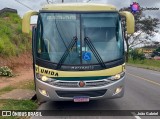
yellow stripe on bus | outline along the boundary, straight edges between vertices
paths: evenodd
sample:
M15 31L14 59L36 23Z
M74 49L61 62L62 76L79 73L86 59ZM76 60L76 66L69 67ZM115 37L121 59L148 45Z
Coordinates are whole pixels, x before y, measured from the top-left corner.
M35 66L36 68L36 73L39 73L46 76L51 77L84 77L99 76L111 76L119 73L123 71L124 65L120 65L115 67L102 70L90 71L63 71L55 70L47 68L45 68L37 65Z

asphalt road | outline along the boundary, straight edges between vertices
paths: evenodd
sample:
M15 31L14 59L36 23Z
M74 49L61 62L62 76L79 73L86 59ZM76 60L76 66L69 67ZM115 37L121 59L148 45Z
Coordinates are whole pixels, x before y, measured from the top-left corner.
M108 99L104 100L92 101L88 103L84 103L64 102L50 102L44 103L37 109L40 110L89 110L160 110L160 72L153 71L145 69L128 66L126 68L126 75L125 94L123 98L115 99ZM47 117L42 117L44 119L94 119L142 119L160 119L160 117L154 116L139 116L132 114L132 116L119 116L115 117L111 116L106 117L102 116L96 116L92 117L88 116L78 117L80 116L71 116L63 117L65 116ZM32 117L32 119L36 119L41 118L39 117Z

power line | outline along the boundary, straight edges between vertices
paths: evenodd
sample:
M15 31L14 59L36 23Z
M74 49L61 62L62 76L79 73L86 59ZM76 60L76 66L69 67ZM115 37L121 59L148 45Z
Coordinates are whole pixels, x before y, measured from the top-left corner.
M52 1L50 0L46 0L46 1L48 4L53 3L54 3L53 0ZM64 3L64 0L62 0L62 3Z
M50 0L46 0L46 1L48 4L53 3L53 0L52 1Z
M91 1L93 0L88 0L87 3Z
M15 0L15 1L24 6L31 10L34 10L25 4L17 0Z

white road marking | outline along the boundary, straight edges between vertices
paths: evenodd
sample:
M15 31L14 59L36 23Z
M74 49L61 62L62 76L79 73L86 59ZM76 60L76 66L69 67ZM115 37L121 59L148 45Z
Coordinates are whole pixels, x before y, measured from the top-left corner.
M142 119L138 116L137 115L135 112L131 112L132 115L137 119Z
M160 86L160 83L155 82L149 79L144 78L133 74L127 72L127 74L131 75L138 78L146 81L156 85Z

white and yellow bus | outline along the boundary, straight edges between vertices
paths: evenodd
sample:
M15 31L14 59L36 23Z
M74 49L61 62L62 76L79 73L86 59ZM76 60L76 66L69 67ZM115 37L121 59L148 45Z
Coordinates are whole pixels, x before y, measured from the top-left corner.
M120 12L113 6L105 4L83 3L65 3L61 4L52 4L46 5L38 12L34 11L30 11L25 14L23 18L22 29L24 33L30 33L30 18L34 15L38 15L37 26L33 28L32 33L32 40L34 76L37 97L40 102L52 100L53 101L66 101L83 102L87 102L91 100L107 98L121 98L124 94L125 69L124 46L124 30L121 24L121 18L122 16L126 18L126 32L130 34L134 33L134 17L131 13L126 11Z

